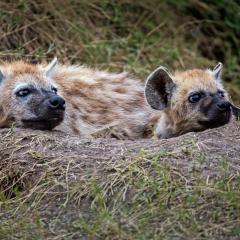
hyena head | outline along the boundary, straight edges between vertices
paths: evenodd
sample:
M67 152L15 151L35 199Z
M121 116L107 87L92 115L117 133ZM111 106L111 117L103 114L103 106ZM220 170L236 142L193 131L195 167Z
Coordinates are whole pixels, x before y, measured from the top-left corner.
M231 115L231 104L221 82L222 63L218 63L213 70L201 70L197 69L181 72L177 72L171 75L166 68L160 67L157 69L148 77L145 88L145 96L148 103L153 109L163 111L157 125L156 134L159 138L167 138L180 135L192 131L201 131L210 128L218 127L229 122Z
M52 129L63 121L65 109L65 100L58 95L56 86L51 77L52 71L58 60L54 59L49 65L44 68L37 65L33 65L21 62L18 62L7 64L0 66L0 127L6 127L14 124L17 126L45 130L50 130Z

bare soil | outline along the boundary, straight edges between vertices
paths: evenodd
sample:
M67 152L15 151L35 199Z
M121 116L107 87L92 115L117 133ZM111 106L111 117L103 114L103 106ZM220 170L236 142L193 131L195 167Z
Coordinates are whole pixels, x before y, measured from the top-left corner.
M114 198L124 204L134 197L137 191L131 188L136 176L136 183L147 171L153 179L158 177L159 173L154 170L153 163L160 167L160 172L167 169L171 176L184 182L185 186L190 186L198 179L207 184L212 181L224 179L227 175L228 179L238 179L240 168L240 126L238 122L233 122L227 126L198 133L191 133L175 138L164 140L145 139L136 141L109 139L82 139L77 136L68 136L59 132L35 131L23 129L0 129L0 156L0 217L2 221L0 225L0 239L4 234L4 239L31 239L38 236L38 239L102 239L106 238L113 239L128 239L130 237L118 236L113 232L105 234L93 235L84 231L79 231L76 222L80 218L91 219L94 207L98 202L98 186L102 187L100 196L104 199L104 206L112 209L115 203ZM214 232L211 238L226 239L230 236L221 233L220 235ZM191 235L182 235L183 239L191 238ZM9 224L13 226L14 230L9 230ZM233 234L232 239L238 236Z

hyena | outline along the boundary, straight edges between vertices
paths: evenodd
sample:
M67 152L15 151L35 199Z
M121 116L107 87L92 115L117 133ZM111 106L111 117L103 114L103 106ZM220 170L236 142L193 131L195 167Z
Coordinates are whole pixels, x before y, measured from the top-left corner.
M192 131L202 131L209 128L213 128L221 126L229 122L231 117L232 108L237 115L238 109L232 105L226 92L222 84L221 77L223 65L219 62L213 70L206 70L194 69L181 72L177 72L170 74L166 68L160 67L153 72L148 78L145 87L145 96L148 103L154 110L160 110L160 115L156 123L156 135L160 138L167 138L180 135Z
M55 58L49 65L35 65L23 62L13 62L0 65L0 127L4 127L14 125L20 127L24 127L36 129L47 130L55 129L71 134L90 135L107 128L111 129L111 132L117 136L133 138L136 138L142 135L150 114L150 110L146 104L144 98L144 87L140 80L131 78L128 73L115 74L91 69L83 66L67 65L58 64Z
M147 80L145 88L143 83L138 79L133 78L126 73L115 74L91 69L81 66L58 64L55 58L49 65L35 65L23 62L6 63L0 66L0 127L15 126L46 130L56 129L69 134L89 135L94 134L102 129L111 129L116 137L136 138L146 136L152 127L158 138L166 138L176 136L191 131L199 131L209 128L221 126L230 120L231 112L230 103L227 94L224 90L220 80L222 68L221 63L212 70L193 70L182 72L177 72L172 75L165 68L161 67L154 71Z

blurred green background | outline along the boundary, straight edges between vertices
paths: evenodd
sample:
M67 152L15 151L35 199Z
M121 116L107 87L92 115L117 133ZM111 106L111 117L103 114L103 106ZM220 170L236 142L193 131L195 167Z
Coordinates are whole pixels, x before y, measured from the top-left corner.
M53 56L57 56L61 62L81 63L102 69L108 69L114 71L126 70L136 74L140 78L144 80L151 71L160 65L164 65L171 70L181 70L189 68L211 68L219 61L224 62L224 81L234 101L240 104L240 47L240 0L208 0L204 1L196 0L189 1L183 0L143 0L139 1L129 0L87 0L26 0L12 1L2 0L0 4L0 37L1 41L0 50L0 61L23 58L35 62L50 60Z

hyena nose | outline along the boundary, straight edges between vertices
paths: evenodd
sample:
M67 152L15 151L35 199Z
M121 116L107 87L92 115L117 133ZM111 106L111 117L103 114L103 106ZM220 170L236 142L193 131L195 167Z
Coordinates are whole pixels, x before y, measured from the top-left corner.
M62 97L56 96L54 96L50 98L49 101L49 106L51 109L58 110L65 110L65 101Z
M230 111L230 106L231 106L230 102L229 102L223 101L225 102L221 102L217 103L217 106L220 111Z

